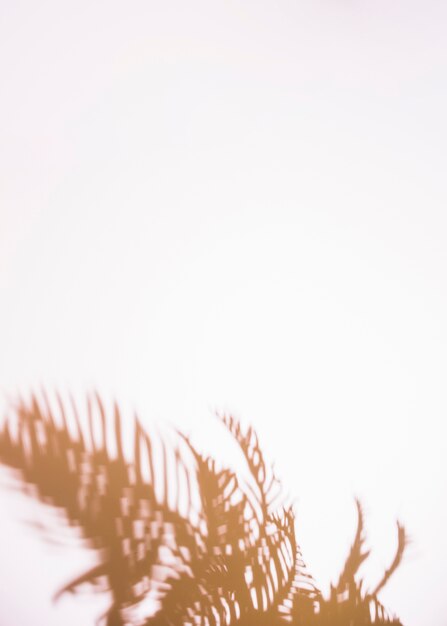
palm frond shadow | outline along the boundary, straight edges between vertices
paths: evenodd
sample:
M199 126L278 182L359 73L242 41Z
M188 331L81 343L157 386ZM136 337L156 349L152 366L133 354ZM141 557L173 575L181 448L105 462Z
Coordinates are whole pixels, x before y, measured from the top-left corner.
M133 449L126 453L122 435L122 420L118 407L109 416L98 394L88 399L85 423L73 402L69 408L57 396L57 410L51 407L47 396L18 402L13 418L6 419L0 434L0 462L20 471L23 485L33 485L34 495L44 503L64 509L68 524L79 526L92 547L100 549L101 558L95 567L61 587L54 599L65 593L75 593L83 586L106 589L111 592L111 603L103 620L107 626L141 625L162 626L279 625L288 622L296 626L351 626L400 624L399 620L388 615L377 596L401 563L407 540L404 527L398 523L398 547L392 563L372 592L365 592L357 571L370 553L364 549L364 518L360 502L356 501L358 519L356 535L338 581L324 598L305 566L295 535L295 515L293 509L281 500L281 484L265 460L255 431L251 428L244 429L236 418L224 416L220 419L239 447L250 472L250 481L241 480L232 469L219 467L214 459L200 453L186 435L177 432L176 443L168 446L162 438L149 436L136 417L133 424Z

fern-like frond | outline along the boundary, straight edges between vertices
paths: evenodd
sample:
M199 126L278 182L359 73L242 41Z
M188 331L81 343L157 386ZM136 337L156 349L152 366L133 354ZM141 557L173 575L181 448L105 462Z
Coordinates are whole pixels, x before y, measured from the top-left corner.
M357 528L354 540L337 583L327 599L323 597L305 566L295 535L295 517L293 509L280 502L281 484L264 458L256 432L251 428L244 428L232 415L220 418L238 445L249 470L249 479L242 481L233 470L219 466L213 458L199 453L188 437L177 432L175 444L167 446L163 438L150 436L136 417L132 425L131 446L121 432L126 425L116 404L110 413L96 393L89 398L83 415L72 400L67 406L58 395L52 401L43 393L18 402L15 413L0 429L0 462L20 471L25 485L33 485L38 498L47 505L59 507L65 511L67 522L80 528L89 545L99 549L97 565L62 587L59 593L74 592L82 585L94 586L100 582L111 591L112 601L106 615L107 626L281 626L285 621L295 626L356 626L400 624L397 619L390 618L377 596L400 564L408 541L403 525L398 524L398 545L395 557L372 594L364 594L362 582L356 579L358 570L370 553L364 549L364 523L362 507L357 500Z
M100 549L101 559L97 566L64 586L60 592L75 591L82 584L104 581L112 593L113 601L109 614L115 616L123 609L141 602L150 591L158 598L162 598L166 577L179 576L188 571L188 560L181 555L199 554L203 547L199 534L190 522L169 506L170 500L164 442L158 441L164 464L155 471L153 456L153 442L136 419L134 426L134 453L131 462L125 458L121 433L122 419L116 406L111 427L100 397L89 398L87 409L87 435L81 426L77 408L72 411L75 427L72 433L64 404L58 398L59 414L55 415L45 397L41 402L33 395L28 402L22 401L18 404L15 420L6 421L0 436L0 457L2 462L21 471L24 482L35 485L40 499L44 502L64 509L69 523L80 527L92 547ZM158 481L163 483L161 500L155 488ZM111 444L115 451L113 455L108 451ZM174 463L182 464L177 456Z

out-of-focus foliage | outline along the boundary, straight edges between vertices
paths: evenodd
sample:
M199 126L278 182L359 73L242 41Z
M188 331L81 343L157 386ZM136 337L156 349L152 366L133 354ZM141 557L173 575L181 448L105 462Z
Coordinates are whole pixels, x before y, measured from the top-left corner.
M243 481L232 469L219 467L214 459L201 454L186 435L177 432L175 442L168 445L159 437L150 436L135 418L132 431L133 446L126 451L122 435L122 420L117 406L109 417L98 395L88 399L86 415L81 417L73 402L68 409L58 397L56 409L43 394L39 401L34 395L26 402L20 400L11 417L5 420L0 436L0 461L20 471L23 486L35 485L35 492L42 502L65 509L67 522L79 526L91 546L100 549L101 559L95 567L62 588L58 593L76 592L83 585L109 589L112 600L104 619L107 626L218 626L223 625L254 626L278 626L287 622L297 626L352 626L400 624L399 620L388 615L378 599L379 593L401 562L406 543L405 529L398 523L398 546L394 560L373 592L365 592L357 571L370 552L364 550L364 523L361 505L356 501L358 518L357 532L338 581L327 598L323 597L305 566L296 540L294 510L282 502L280 483L265 460L253 428L244 429L231 415L220 419L238 445L249 470L249 479Z

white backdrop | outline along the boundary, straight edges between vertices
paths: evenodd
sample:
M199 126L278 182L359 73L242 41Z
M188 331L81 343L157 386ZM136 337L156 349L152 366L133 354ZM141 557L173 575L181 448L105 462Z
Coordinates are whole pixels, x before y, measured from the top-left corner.
M383 594L382 601L398 613L406 626L446 626L447 534L445 435L447 358L446 213L447 78L446 3L433 0L306 0L277 2L89 1L24 0L0 6L0 294L0 385L4 398L43 384L81 394L94 387L140 413L143 421L173 421L206 442L217 434L212 410L229 410L255 425L267 452L297 500L298 537L311 570L323 587L338 573L355 527L354 494L364 501L373 559L364 576L373 583L391 558L395 545L395 518L404 521L413 540L401 570ZM0 625L28 626L35 623L77 625L83 614L96 615L101 600L64 601L53 611L49 594L90 556L47 547L22 524L32 505L5 492L1 498L0 569Z

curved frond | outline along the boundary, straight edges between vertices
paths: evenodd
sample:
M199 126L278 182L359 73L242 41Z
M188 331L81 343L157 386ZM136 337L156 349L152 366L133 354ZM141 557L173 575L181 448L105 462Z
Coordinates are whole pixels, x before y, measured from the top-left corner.
M198 531L178 511L170 509L166 462L158 471L158 477L155 481L152 441L136 419L134 426L134 457L131 462L125 458L121 433L122 419L116 406L114 411L113 426L109 426L104 407L99 397L89 398L87 410L87 429L89 433L89 444L80 424L78 410L74 409L75 434L71 433L67 410L58 398L59 415L55 415L45 398L42 403L33 395L29 402L20 401L14 425L7 420L0 436L0 457L3 463L20 470L24 481L37 486L38 496L44 503L63 508L70 524L79 526L92 547L100 549L103 557L97 566L64 586L56 596L68 591L73 592L82 584L104 581L113 594L113 604L110 608L110 615L115 614L118 609L137 604L150 592L157 598L162 597L166 577L181 575L188 567L182 551L200 552L202 548ZM157 496L155 487L158 479L165 484L162 499ZM108 450L111 441L115 450L114 456ZM158 441L164 458L164 442ZM175 463L180 464L180 459L176 457Z
M381 580L376 587L373 592L372 596L377 596L379 592L383 589L388 582L391 577L401 564L402 560L406 547L408 544L408 538L404 526L398 522L397 523L398 544L395 555L393 560L389 568L385 572Z
M281 485L273 470L265 461L256 432L251 427L244 429L233 416L222 416L222 421L239 446L250 473L249 481L241 481L233 470L219 467L215 460L198 452L188 437L178 432L175 445L167 445L163 438L150 436L136 417L132 426L132 443L122 432L126 425L116 404L109 412L98 395L89 396L84 415L71 399L68 407L57 394L52 404L44 392L40 399L35 395L18 403L13 418L6 421L0 431L0 462L20 471L25 485L32 484L39 499L45 504L63 508L68 523L80 527L89 546L100 549L97 565L62 587L58 593L76 592L81 585L103 585L111 591L112 601L105 617L108 626L279 626L285 622L298 626L356 626L400 624L398 620L389 617L377 596L400 565L408 540L403 526L398 523L398 545L395 557L372 594L364 594L362 582L356 579L360 567L370 554L364 547L364 518L361 504L356 500L358 529L337 583L324 599L305 565L296 539L294 510L280 503Z
M363 551L364 541L364 519L363 510L360 501L356 498L357 518L357 528L354 540L340 576L336 588L338 593L342 593L346 586L351 584L355 581L355 577L362 563L368 558L370 551Z

